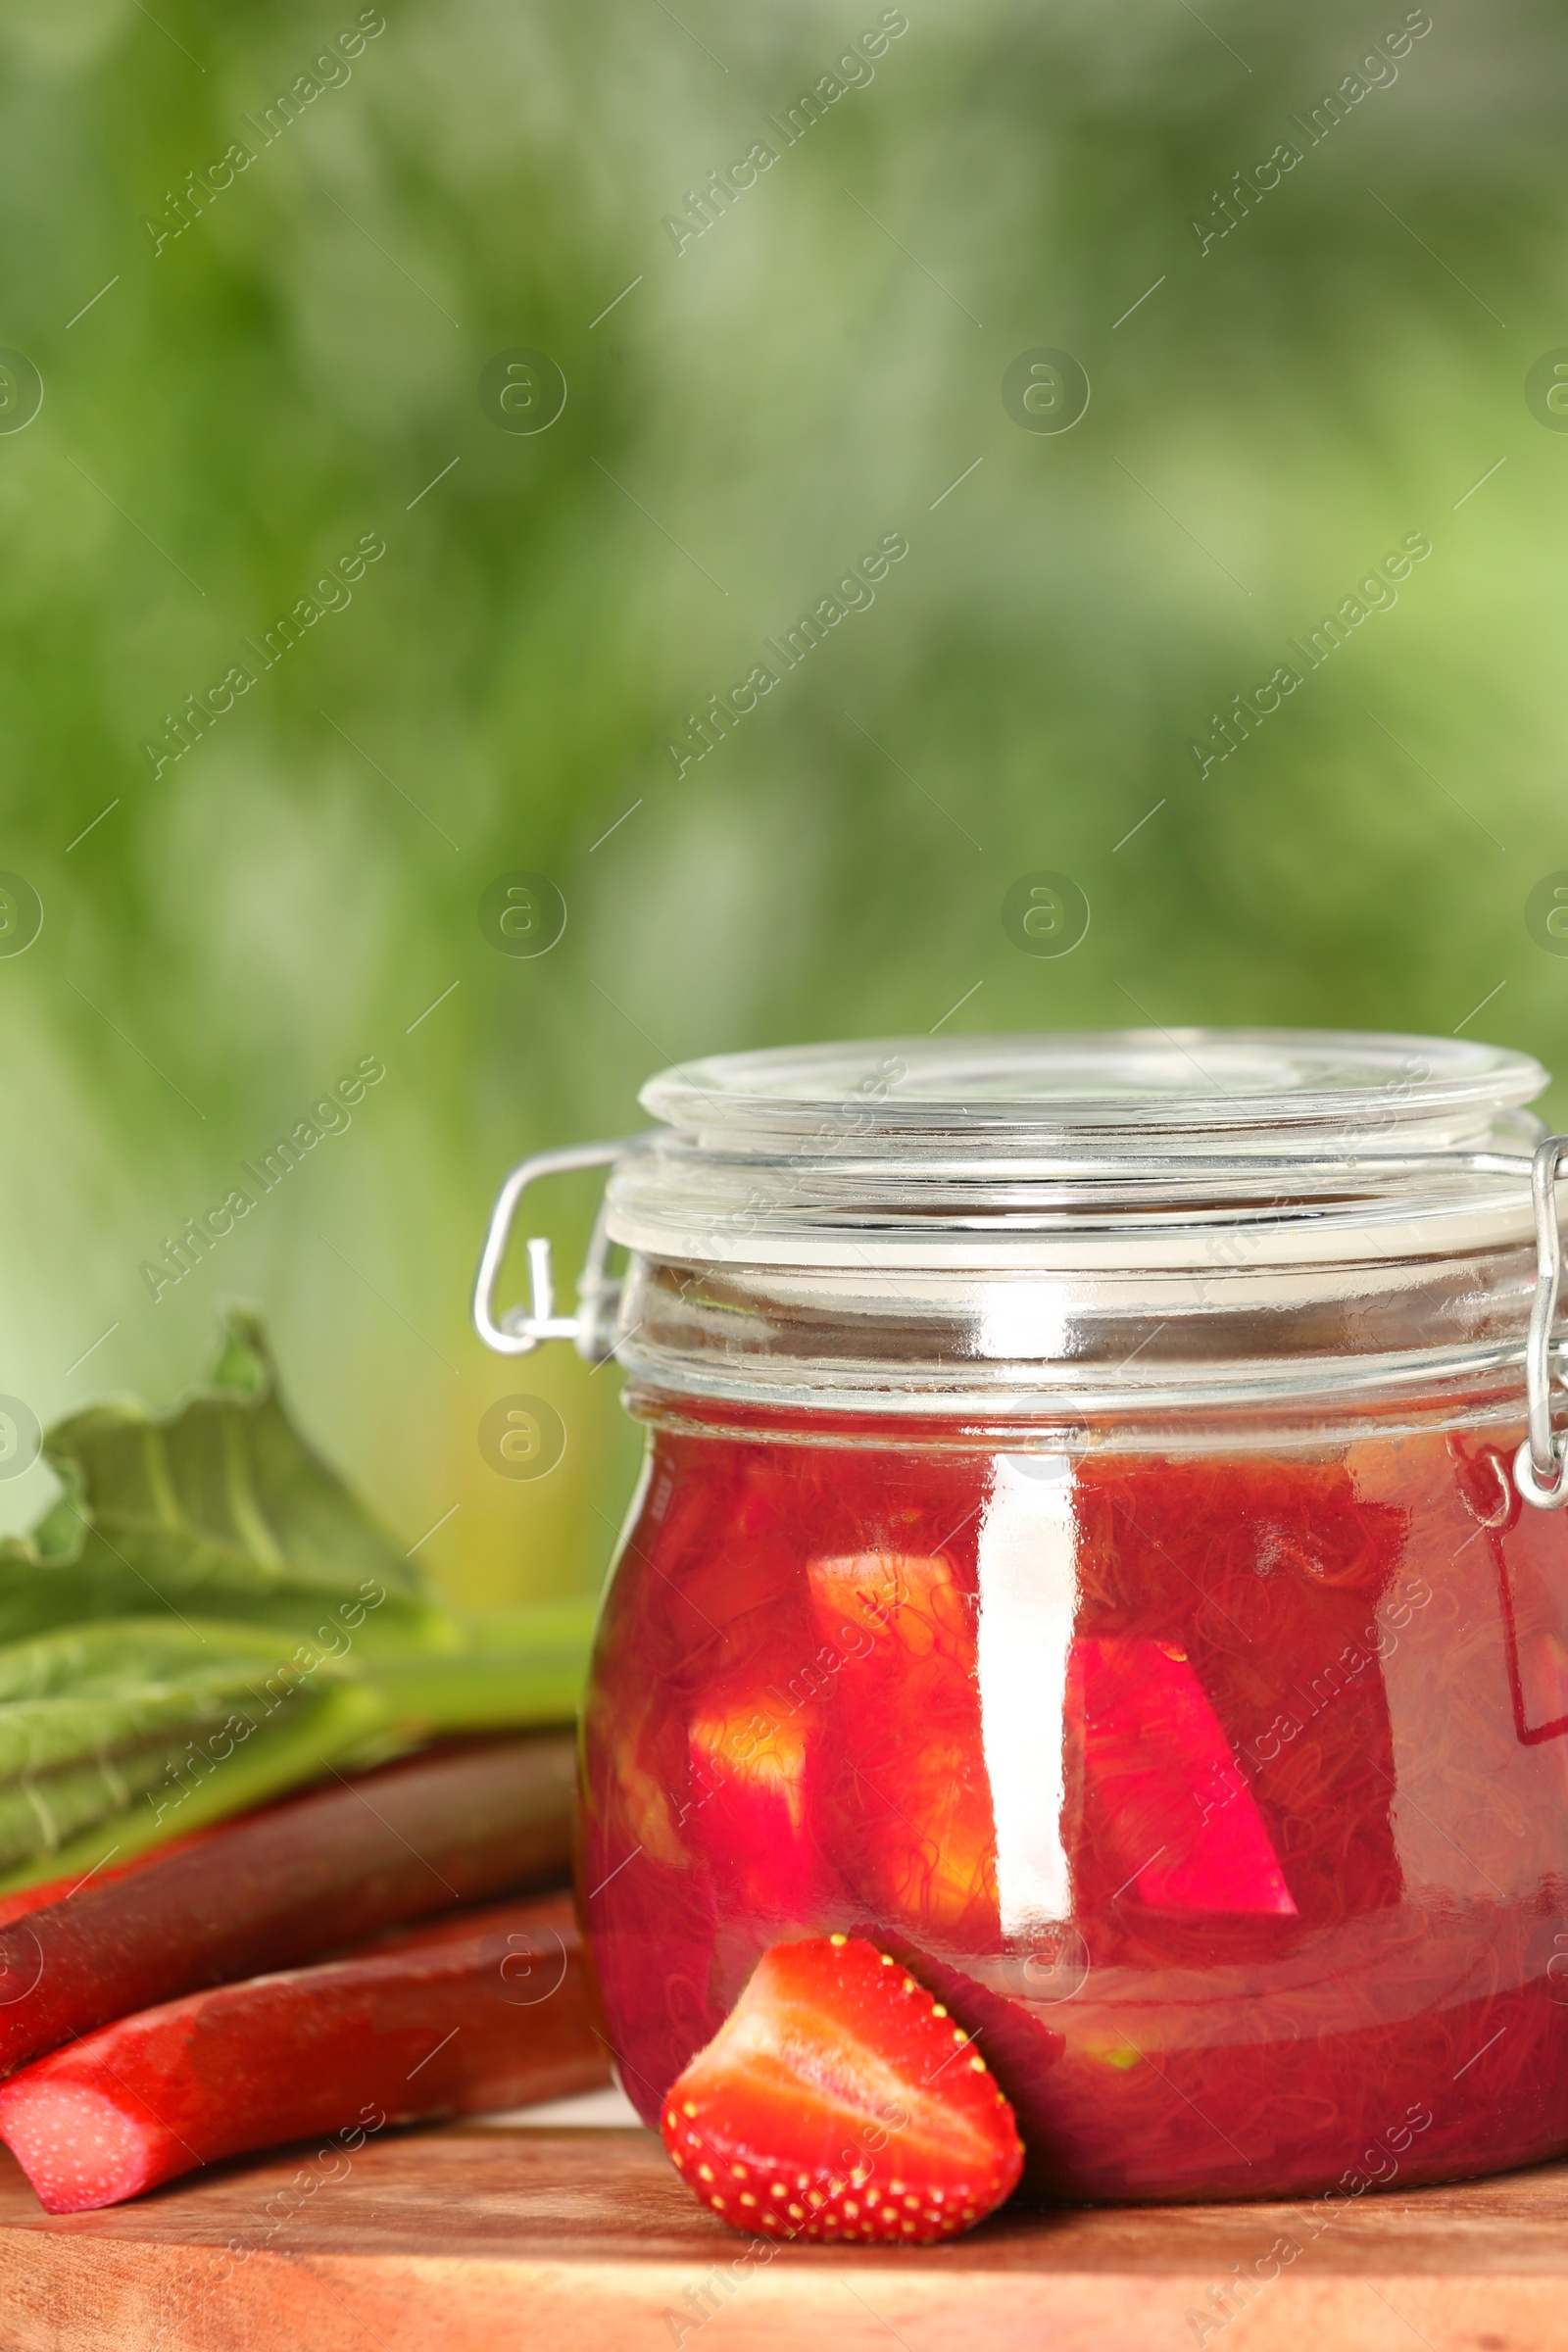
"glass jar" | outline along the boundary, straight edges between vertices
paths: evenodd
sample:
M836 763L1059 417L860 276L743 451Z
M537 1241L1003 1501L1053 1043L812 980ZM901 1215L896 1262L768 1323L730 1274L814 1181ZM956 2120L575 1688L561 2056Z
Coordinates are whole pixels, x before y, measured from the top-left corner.
M1556 1300L1555 1143L1522 1107L1546 1082L1528 1057L1465 1042L1346 1034L1187 1031L860 1044L717 1058L658 1076L641 1097L659 1128L514 1171L480 1270L480 1329L511 1353L557 1336L619 1360L648 1453L602 1612L583 1729L580 1891L624 2085L647 2121L775 1940L843 1930L896 1953L975 2034L1017 2112L1036 2195L1100 2201L1267 2196L1450 2178L1524 2164L1568 2148L1568 1527L1549 1513L1564 1486L1544 1392ZM534 1306L494 1320L491 1301L512 1208L534 1173L614 1159L577 1317L555 1315L546 1244L533 1242ZM1526 1441L1526 1333L1536 1300L1535 1455Z

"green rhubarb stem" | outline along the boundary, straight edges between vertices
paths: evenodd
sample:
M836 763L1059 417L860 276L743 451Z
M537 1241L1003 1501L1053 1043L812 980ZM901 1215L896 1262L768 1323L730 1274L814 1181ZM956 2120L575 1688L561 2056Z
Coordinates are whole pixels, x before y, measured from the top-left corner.
M382 1705L388 1725L410 1735L425 1737L489 1728L525 1728L571 1723L580 1703L586 1668L586 1641L548 1649L535 1648L514 1656L493 1650L447 1656L413 1657L378 1662L368 1678Z

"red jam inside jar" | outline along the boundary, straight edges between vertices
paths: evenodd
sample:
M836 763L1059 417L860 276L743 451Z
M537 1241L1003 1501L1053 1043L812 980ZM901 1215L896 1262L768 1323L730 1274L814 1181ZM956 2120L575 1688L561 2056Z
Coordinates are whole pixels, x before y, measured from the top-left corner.
M632 1251L612 1339L651 1436L644 1477L602 1611L584 1722L579 1888L623 2083L645 2119L729 2012L761 1952L781 1938L848 1932L899 1955L980 2044L1018 2116L1033 2195L1108 2201L1347 2193L1504 2169L1568 2149L1568 1523L1521 1493L1527 1320L1537 1282L1525 1102L1544 1079L1524 1057L1478 1046L1290 1033L1194 1033L812 1050L712 1062L655 1081L643 1100L665 1122L616 1162L605 1230Z
M1101 2200L1289 2194L1397 2177L1405 2183L1526 2163L1568 2146L1568 1530L1520 1506L1507 1482L1512 1434L1481 1445L1431 1434L1311 1456L1054 1457L662 1434L604 1617L585 1733L583 1891L614 2044L628 2094L651 2122L668 2084L718 2027L762 1950L779 1937L845 1930L894 1951L976 2033L1018 2114L1037 2193Z

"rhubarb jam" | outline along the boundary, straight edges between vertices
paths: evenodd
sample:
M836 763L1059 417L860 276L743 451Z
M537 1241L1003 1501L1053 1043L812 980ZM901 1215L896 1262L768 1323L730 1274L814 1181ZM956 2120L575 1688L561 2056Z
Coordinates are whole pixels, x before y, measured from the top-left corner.
M843 1931L898 1954L975 2034L1017 2114L1037 2196L1111 2200L1268 2196L1428 2180L1520 2165L1568 2147L1568 1524L1522 1505L1507 1473L1519 1426L1164 1454L1104 1445L992 1451L974 1432L926 1446L889 1422L845 1434L709 1435L690 1425L655 1428L647 1476L605 1607L586 1715L581 1893L626 2091L652 2125L666 2087L721 2024L761 1951L781 1938Z

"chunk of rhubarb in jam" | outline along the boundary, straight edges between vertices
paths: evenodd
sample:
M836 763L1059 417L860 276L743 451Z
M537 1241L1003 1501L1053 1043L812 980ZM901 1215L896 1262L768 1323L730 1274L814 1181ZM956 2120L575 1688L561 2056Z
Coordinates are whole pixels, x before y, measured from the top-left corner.
M947 1638L962 1637L969 1615L950 1563L942 1556L887 1551L809 1559L807 1565L808 1589L818 1631L825 1640L843 1642L857 1663L869 1663L880 1639L890 1644L876 1660L881 1671L933 1655ZM972 1621L968 1627L972 1654Z
M692 1791L691 1827L725 1892L766 1918L805 1919L829 1886L808 1819L808 1774L812 1726L811 1710L787 1710L764 1689L750 1687L710 1704L693 1718L689 1732Z
M1090 1798L1100 1815L1102 1847L1126 1878L1115 1893L1160 1911L1296 1914L1297 1909L1255 1803L1213 1708L1190 1663L1174 1645L1136 1639L1082 1639L1073 1643L1068 1719L1081 1715L1085 1769Z
M1390 1805L1398 1780L1382 1661L1387 1642L1379 1612L1405 1552L1410 1513L1398 1502L1368 1498L1341 1462L1294 1463L1261 1456L1087 1464L1074 1487L1083 1587L1078 1631L1084 1637L1136 1636L1185 1654L1245 1771L1259 1819L1284 1871L1301 1927L1323 1929L1398 1901L1402 1883ZM1115 1874L1104 1856L1083 1898L1098 1906L1161 1840L1156 1835Z
M851 1881L885 1921L962 1948L990 1949L997 1937L996 1837L981 1733L974 1602L944 1556L888 1552L809 1559L805 1573L818 1631L842 1652L841 1692L825 1722L828 1758L824 1811L828 1840Z

